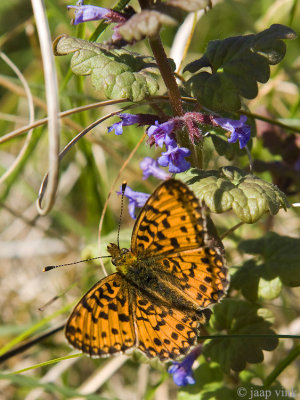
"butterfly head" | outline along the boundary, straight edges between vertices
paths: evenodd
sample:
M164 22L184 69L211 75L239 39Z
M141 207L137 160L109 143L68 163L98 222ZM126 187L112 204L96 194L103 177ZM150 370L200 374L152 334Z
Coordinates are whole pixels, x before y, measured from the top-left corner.
M125 248L120 248L117 244L111 243L107 246L107 251L111 254L112 258L112 264L114 264L120 272L125 273L127 272L127 267L135 261L136 261L136 257L129 249Z

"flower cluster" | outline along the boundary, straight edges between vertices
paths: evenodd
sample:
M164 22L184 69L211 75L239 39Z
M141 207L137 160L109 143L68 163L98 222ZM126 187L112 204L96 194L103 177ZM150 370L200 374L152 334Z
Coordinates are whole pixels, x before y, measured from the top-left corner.
M123 133L123 126L128 126L133 124L144 125L149 125L150 121L155 118L154 124L147 129L148 143L151 146L155 144L156 146L161 148L165 145L166 151L161 154L157 161L160 166L169 167L169 173L178 173L183 172L189 169L191 164L184 158L190 156L190 150L183 147L179 147L176 141L176 131L182 127L182 124L179 118L173 118L161 123L159 122L158 117L150 114L136 114L136 115L122 113L118 116L122 119L108 128L108 132L115 130L115 134L119 135ZM148 162L143 164L144 177L152 175L167 177L163 172L159 173L157 169L158 167L155 161L151 163ZM148 165L152 165L150 169L146 170ZM153 165L157 166L153 170Z
M159 167L168 167L170 173L178 173L186 171L191 167L191 163L185 159L190 155L190 150L184 147L177 146L176 135L184 126L188 130L191 142L193 143L203 137L198 124L203 123L221 127L232 133L227 142L232 143L239 141L241 148L245 147L250 138L250 127L245 123L247 118L243 115L238 121L225 118L217 118L194 112L188 112L182 117L171 118L166 121L160 121L158 116L151 114L134 114L122 113L118 114L121 120L115 123L108 128L108 132L114 131L117 136L123 134L123 127L135 124L139 126L149 126L147 130L148 140L149 145L161 148L166 147L166 151L162 152L160 157L156 160L150 157L146 157L140 164L145 179L152 175L162 180L168 179L170 175ZM146 201L145 194L140 192L135 192L128 187L125 195L129 200L130 215L135 219L135 207L142 207Z

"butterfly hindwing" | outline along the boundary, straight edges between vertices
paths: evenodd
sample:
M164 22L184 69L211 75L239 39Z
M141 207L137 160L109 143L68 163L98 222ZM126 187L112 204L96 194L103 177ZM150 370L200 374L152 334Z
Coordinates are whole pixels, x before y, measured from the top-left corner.
M178 310L170 308L162 304L156 304L144 295L142 295L137 292L133 307L133 311L135 322L137 337L137 347L150 358L157 357L161 360L175 359L182 355L186 354L195 342L201 316L192 313L188 315ZM202 323L206 319L203 314Z
M92 356L101 357L125 351L133 347L136 342L132 316L129 307L129 296L127 284L117 272L103 279L94 285L90 290L79 302L75 307L66 325L65 332L66 338L72 346Z
M220 298L224 296L228 285L227 270L224 265L222 256L216 249L208 247L202 247L202 248L183 251L176 254L171 254L167 257L160 260L162 270L169 272L172 277L176 277L176 287L183 292L187 296L187 300L195 303L202 308L206 308L212 304L217 303Z

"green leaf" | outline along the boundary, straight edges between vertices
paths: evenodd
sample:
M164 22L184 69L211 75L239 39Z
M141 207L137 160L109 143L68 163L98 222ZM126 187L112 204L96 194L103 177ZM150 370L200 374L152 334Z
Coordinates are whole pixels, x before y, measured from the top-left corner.
M257 265L256 261L253 259L251 260L247 260L242 266L237 269L236 273L232 276L231 281L231 287L236 289L240 289L244 297L251 302L255 302L259 299L264 300L271 300L276 298L281 294L282 284L279 278L277 278L270 280L266 280L261 276L265 276L264 265Z
M181 388L179 394L178 399L199 399L199 397L195 397L195 395L199 395L199 388L201 388L201 394L217 390L221 387L223 388L224 374L222 370L218 364L214 362L207 362L202 355L198 360L200 364L193 372L193 375L196 381L194 385L188 385Z
M177 399L180 400L230 400L234 399L235 391L225 386L223 382L213 382L205 385L202 389L202 386L200 390L198 385L197 388L197 393L191 393L186 391L180 390Z
M221 213L231 210L245 223L253 223L262 217L265 212L269 212L272 215L276 215L281 207L286 210L289 205L286 196L274 185L232 166L221 167L218 171L214 170L205 171L194 169L189 172L187 183L192 186L194 192L200 201L204 201L206 205L212 212Z
M266 335L275 333L270 327L270 323L257 315L258 307L244 301L238 301L231 299L225 299L221 303L214 306L214 311L211 318L210 323L215 330L225 332L229 335L241 335L241 337L225 338L219 338L210 340L204 347L204 353L205 357L219 363L227 374L231 369L236 371L240 371L244 369L247 363L257 363L262 362L264 358L262 350L272 351L277 345L279 340L275 337L247 337L247 334Z
M278 277L270 281L268 281L262 278L260 279L258 289L258 297L259 299L268 300L272 300L276 298L280 295L282 289L282 285L281 281Z
M262 262L260 266L260 274L264 279L269 281L279 277L283 284L293 287L300 286L300 239L279 235L273 232L269 232L263 238L242 241L237 248L242 252L255 255L259 255Z
M221 137L215 134L211 134L211 138L215 149L219 155L224 156L225 156L227 160L231 160L234 158L235 152L235 146L234 146L226 140L225 140Z
M240 289L244 297L248 300L252 302L256 302L258 297L258 288L260 277L259 273L258 268L254 260L249 260L244 263L242 267L238 268L237 270L231 278L231 287L235 289Z
M258 87L257 82L266 83L270 76L270 65L278 64L283 58L286 51L286 47L282 39L296 39L296 33L291 29L283 25L275 24L268 29L256 34L242 36L230 37L223 40L216 40L209 42L207 49L203 57L187 65L184 70L193 73L205 67L210 67L212 71L211 73L204 71L192 76L186 83L186 90L202 104L212 110L219 111L236 111L240 109L241 105L241 97L252 99L256 97L258 92Z
M156 94L159 88L157 77L154 73L154 67L157 68L151 57L145 57L135 53L130 52L124 49L116 50L108 50L103 45L96 43L92 43L81 39L69 37L64 35L57 38L54 43L54 49L55 55L64 55L74 53L71 62L72 71L77 75L91 75L91 81L95 89L105 94L108 99L127 99L136 102L141 101L147 96Z

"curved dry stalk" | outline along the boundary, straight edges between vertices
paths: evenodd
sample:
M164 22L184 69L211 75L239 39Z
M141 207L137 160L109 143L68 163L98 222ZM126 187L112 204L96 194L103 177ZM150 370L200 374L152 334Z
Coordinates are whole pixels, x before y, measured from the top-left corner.
M58 114L59 118L64 118L75 113L84 111L95 108L100 107L122 103L128 102L128 100L120 99L118 100L108 100L94 103L78 107L61 112ZM48 118L46 117L36 121L34 123L15 130L7 134L0 137L0 144L24 134L29 130L40 126L48 122ZM241 109L240 114L249 116L250 117L267 122L269 123L292 131L298 133L300 129L285 124L279 121L274 121L271 119L260 115L247 112ZM146 102L150 104L159 101L168 101L168 96L159 95L161 96L153 96L148 98ZM182 101L193 104L197 103L196 99L188 97L182 97ZM68 119L64 121L65 124L74 128L75 124L78 130L78 125L74 122ZM133 105L127 107L126 109L137 107L138 105L133 104ZM33 96L34 103L36 104L36 98ZM0 85L1 83L1 75L0 78Z
M100 256L101 257L101 235L104 219L105 214L107 209L109 200L112 192L122 173L144 140L147 135L144 133L139 141L129 155L120 169L115 179L112 184L104 205L103 208L100 219L99 223L98 234L98 247ZM107 272L106 272L104 264L101 258L100 258L99 259L104 276L107 276Z
M23 74L14 63L10 60L8 56L0 50L0 56L5 63L12 69L23 85L26 96L28 102L29 116L29 123L32 124L34 120L34 106L32 94L30 90L29 86ZM28 133L24 143L19 153L15 159L12 164L0 178L0 185L8 178L22 161L23 157L24 157L30 143L32 136L32 128Z
M90 104L78 107L62 112L61 111L58 115L59 118L64 118L75 113L85 111L94 108L121 103L122 102L128 102L125 100L111 100L107 101L104 101ZM48 117L38 120L31 124L15 130L4 135L0 138L0 144L26 133L28 130L33 129L48 123ZM75 129L79 130L78 124L68 119L64 123ZM128 107L123 109L128 109L132 106L128 106Z
M46 202L43 208L41 204L42 199L39 197L37 201L37 208L40 215L46 215L51 209L54 203L58 184L59 162L59 141L60 127L58 115L59 113L59 103L57 79L53 53L52 50L52 43L44 2L41 0L31 0L39 38L42 57L45 81L48 121L49 153L49 183Z

